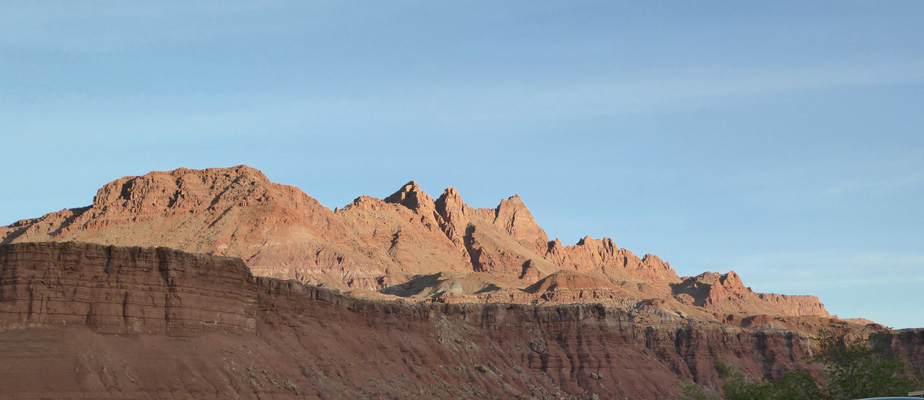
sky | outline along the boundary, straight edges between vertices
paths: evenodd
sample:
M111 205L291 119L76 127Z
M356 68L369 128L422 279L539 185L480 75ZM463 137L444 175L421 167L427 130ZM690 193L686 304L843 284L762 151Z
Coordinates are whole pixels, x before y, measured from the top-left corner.
M637 254L659 254L682 276L734 270L757 292L818 295L832 315L867 318L895 328L924 327L924 311L919 296L924 280L924 23L923 1L708 1L487 1L483 2L185 1L134 2L7 1L0 3L0 212L0 226L58 210L89 205L98 188L116 178L159 170L249 165L263 171L272 181L295 185L330 208L341 207L361 195L385 197L413 179L434 198L451 185L471 207L494 207L503 199L518 193L549 236L571 245L584 236L607 237Z

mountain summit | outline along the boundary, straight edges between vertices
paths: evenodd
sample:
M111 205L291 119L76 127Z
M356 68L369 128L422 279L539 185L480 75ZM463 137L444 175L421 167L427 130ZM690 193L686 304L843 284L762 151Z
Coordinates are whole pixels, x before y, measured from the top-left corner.
M242 258L256 275L288 279L350 291L356 296L377 297L401 296L413 300L448 302L506 302L521 303L598 302L621 305L658 299L663 308L706 318L715 313L727 313L829 317L817 297L753 293L734 272L680 278L668 263L653 255L638 256L617 246L610 238L595 239L587 237L572 246L564 246L559 239L550 240L518 195L500 201L496 208L470 208L455 188L447 188L434 200L412 180L384 199L362 196L334 212L295 187L272 182L259 170L244 166L197 170L183 168L120 178L101 187L90 206L54 212L39 218L23 220L0 229L0 243L77 241L126 246L164 246L186 251Z

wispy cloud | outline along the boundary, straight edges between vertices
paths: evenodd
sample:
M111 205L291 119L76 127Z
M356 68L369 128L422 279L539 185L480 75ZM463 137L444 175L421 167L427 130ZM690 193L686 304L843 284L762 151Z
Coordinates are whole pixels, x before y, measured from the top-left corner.
M720 107L773 95L834 88L884 85L903 82L924 82L924 60L909 63L853 66L821 65L804 69L745 69L734 71L696 68L638 73L599 75L586 77L560 78L555 81L539 76L519 78L484 76L472 81L416 79L390 82L389 87L401 90L390 90L371 81L368 91L351 94L351 98L338 98L307 96L288 104L307 109L352 112L358 109L389 118L439 119L447 121L475 121L529 119L538 121L555 118L576 118L659 113ZM331 105L350 105L338 110Z
M71 109L74 123L89 117L95 126L110 120L118 128L155 120L171 126L147 127L143 130L188 131L193 127L201 131L226 132L242 127L258 128L278 124L308 127L319 124L344 129L360 123L378 127L385 123L413 123L418 126L505 121L540 123L548 120L667 112L686 109L717 107L747 99L779 93L835 87L882 84L896 82L924 81L923 62L910 64L848 67L818 67L806 70L743 71L727 74L719 70L698 70L650 72L639 75L615 75L562 79L556 82L539 82L540 78L506 79L488 76L477 80L416 80L354 83L357 87L343 92L314 91L301 88L281 88L235 96L224 93L166 93L151 97L118 98L114 96L60 95L41 99L40 104L27 104L0 94L0 101L21 115L37 114L35 120L49 110L60 110L63 116ZM884 180L848 181L832 184L827 190L830 194L920 185L924 176L918 173ZM760 181L747 174L740 181L747 183ZM127 119L123 126L117 118Z

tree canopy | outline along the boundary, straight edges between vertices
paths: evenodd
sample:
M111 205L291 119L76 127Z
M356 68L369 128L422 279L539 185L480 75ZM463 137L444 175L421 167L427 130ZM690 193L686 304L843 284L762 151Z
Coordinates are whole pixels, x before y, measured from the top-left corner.
M900 357L886 355L872 346L868 338L849 340L831 333L824 333L817 338L819 352L807 360L824 364L824 371L820 380L803 371L793 371L774 381L763 380L757 381L749 379L737 369L720 365L720 371L724 381L722 388L725 400L801 400L805 399L844 400L886 396L904 396L918 388L919 381L910 374L906 361ZM716 393L690 382L686 382L680 386L680 393L677 398L681 400L711 400L720 398Z

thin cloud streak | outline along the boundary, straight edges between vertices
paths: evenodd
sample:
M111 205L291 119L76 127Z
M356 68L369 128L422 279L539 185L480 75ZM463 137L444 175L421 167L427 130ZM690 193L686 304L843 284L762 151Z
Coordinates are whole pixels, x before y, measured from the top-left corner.
M544 120L669 112L689 109L718 107L760 97L789 92L924 81L924 63L872 68L819 68L808 70L740 73L735 77L724 76L714 71L691 72L662 78L652 75L641 77L598 77L590 81L577 81L548 84L497 82L467 82L452 84L410 81L390 86L401 90L384 90L374 85L359 93L266 92L239 96L202 93L190 96L164 95L140 98L89 97L85 95L59 96L25 104L10 95L0 95L0 101L21 114L36 113L36 118L51 109L68 109L79 103L81 109L76 118L112 118L114 106L127 121L177 121L169 125L188 126L190 122L206 131L209 127L260 125L275 121L294 126L322 121L326 124L348 123L360 114L371 125L387 122L404 122L450 124L463 122L516 121L540 122ZM869 186L887 187L919 184L923 176L919 175L874 182L846 183L829 187L829 193L859 190ZM145 115L141 120L131 115Z
M871 86L924 81L924 62L912 64L871 68L857 68L819 67L812 70L755 71L730 78L718 72L686 72L681 75L650 76L601 76L589 81L578 80L550 84L536 81L520 82L492 81L464 82L454 85L423 81L408 81L401 85L402 92L391 91L377 92L375 88L356 97L310 96L290 99L292 107L345 117L361 110L381 119L409 119L418 120L422 117L448 122L500 120L538 120L659 113L726 106L751 99L785 93L847 87Z

